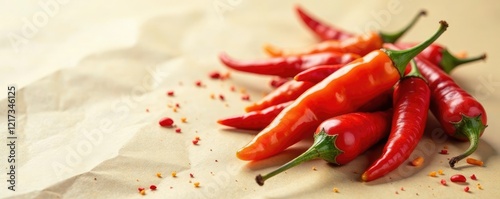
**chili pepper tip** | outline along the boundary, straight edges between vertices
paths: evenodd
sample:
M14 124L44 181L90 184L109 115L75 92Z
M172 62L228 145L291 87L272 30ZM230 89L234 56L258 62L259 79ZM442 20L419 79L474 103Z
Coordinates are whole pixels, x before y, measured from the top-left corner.
M476 117L468 117L462 114L462 119L458 122L454 123L456 130L456 135L462 137L466 138L470 141L470 145L468 149L463 153L450 159L449 163L450 167L454 167L457 162L465 158L471 154L477 149L480 135L482 134L487 126L482 123L481 114Z
M259 184L261 186L265 185L264 184L264 180L265 181L261 175L260 173L259 175L257 175L255 179L258 185Z
M420 17L425 16L427 12L425 10L421 10L412 20L408 25L401 30L397 32L393 33L386 33L380 32L379 34L384 43L394 43L400 38L414 26Z

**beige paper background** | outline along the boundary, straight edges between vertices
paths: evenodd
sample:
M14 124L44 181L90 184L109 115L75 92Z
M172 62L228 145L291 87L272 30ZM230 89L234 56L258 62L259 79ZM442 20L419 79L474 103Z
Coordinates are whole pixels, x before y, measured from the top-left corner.
M297 198L305 197L372 198L388 197L491 198L500 193L498 183L500 166L498 129L500 85L497 37L500 19L500 7L496 1L457 2L453 1L407 1L403 0L363 2L328 1L313 2L299 1L245 1L241 0L185 1L71 1L42 0L17 2L1 1L0 22L0 83L5 90L0 95L0 118L7 117L6 85L17 85L17 189L15 193L6 189L6 174L0 176L2 198ZM453 71L452 75L459 84L482 102L488 112L489 126L481 140L479 149L471 156L485 161L486 167L474 167L461 162L456 171L447 167L447 157L436 153L446 144L453 155L467 148L468 144L436 136L442 131L431 117L425 136L412 156L423 155L426 159L424 166L416 169L406 165L382 179L368 183L361 183L359 177L367 165L372 150L345 166L333 167L320 160L308 162L271 179L262 188L254 183L255 174L269 172L302 152L311 142L305 141L277 156L261 162L249 163L238 160L233 153L251 139L256 132L231 130L215 124L217 118L242 113L247 102L240 100L240 92L230 92L230 87L245 88L254 102L271 89L266 85L270 78L234 72L228 81L209 80L207 73L213 70L228 71L217 61L217 54L223 50L240 59L266 58L260 46L267 41L283 47L297 48L314 43L315 39L294 15L293 6L296 2L322 19L346 30L359 33L371 28L393 31L401 27L422 7L430 13L402 41L421 41L434 32L440 19L447 19L451 28L438 40L454 52L465 50L472 56L487 51L489 60L463 66ZM449 182L449 177L456 173L478 176L478 181L469 181L471 193L462 192L464 186ZM173 117L183 130L182 134L157 126L158 119L165 116ZM155 183L159 189L144 196L138 195L137 186L148 187ZM23 34L23 27L29 22L33 23L34 17L38 24L32 34ZM6 119L0 121L2 129L1 143L6 143ZM2 169L7 160L7 146L1 145ZM446 175L432 178L426 175L441 168ZM209 99L212 93L225 95L227 101ZM12 45L12 35L20 35L24 43ZM46 11L40 2L53 2L52 11ZM175 114L167 105L179 103L181 107ZM192 146L191 141L196 135L201 138L199 146ZM193 84L200 79L206 86L200 89ZM175 97L165 97L167 90L175 90ZM448 180L448 186L440 186L439 181L443 178ZM170 171L177 171L178 178L169 177ZM201 188L193 188L193 181L201 182ZM392 4L400 6L396 11L388 9ZM179 123L180 117L187 117L188 123ZM386 20L378 18L381 13L388 13ZM332 187L337 187L341 193L332 193ZM157 171L163 173L163 178L156 178ZM479 182L485 190L476 189ZM196 177L190 180L189 173Z

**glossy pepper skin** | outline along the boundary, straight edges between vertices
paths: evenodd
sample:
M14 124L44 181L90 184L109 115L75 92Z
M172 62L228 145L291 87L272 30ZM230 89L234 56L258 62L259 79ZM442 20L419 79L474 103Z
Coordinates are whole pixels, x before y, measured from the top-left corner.
M428 81L431 92L431 100L430 109L441 125L446 133L451 136L460 140L467 140L471 142L470 147L462 154L451 159L449 163L452 168L455 163L471 154L477 149L479 138L483 133L487 125L487 115L483 106L475 99L458 85L454 81L449 75L432 63L420 57L415 58L417 65L422 74Z
M327 52L354 53L363 56L372 51L382 48L382 43L393 43L399 39L405 33L414 26L420 17L425 15L427 13L425 11L421 11L404 29L398 32L393 34L370 32L361 35L350 37L346 39L340 40L327 40L303 50L295 51L292 50L290 51L278 48L269 44L264 46L264 50L272 57L277 57L297 55L303 55Z
M239 61L232 58L228 55L222 52L219 56L220 61L230 68L238 71L264 75L270 75L282 77L292 77L305 70L319 65L332 64L344 64L353 61L361 56L350 53L326 52L328 53L321 53L317 54L282 57L271 58L266 60L248 61Z
M335 72L342 67L344 66L342 65L321 65L323 66L319 66L303 71L295 76L294 75L294 80L299 81L304 81L316 83L321 81L327 77L331 74Z
M420 141L425 129L430 101L430 89L426 82L417 72L409 74L400 80L394 90L393 97L393 115L391 129L388 140L386 143L381 156L362 174L362 181L371 181L381 177L395 169L407 160ZM413 72L417 69L413 63Z
M390 89L399 79L403 75L407 65L412 58L433 42L445 31L448 26L446 22L441 21L439 30L429 39L418 46L404 51L378 50L372 52L367 55L348 64L319 83L309 89L290 105L281 112L272 123L263 130L248 144L237 152L237 157L243 160L259 160L273 156L299 141L305 137L310 136L311 132L323 121L331 117L356 111L361 106L382 93Z
M341 165L347 164L387 135L390 129L392 111L384 111L386 112L362 113L350 113L331 118L321 123L314 134L314 143L306 152L274 171L264 176L258 175L256 178L257 183L262 186L266 180L288 169L306 161L318 158L323 159L330 163Z
M353 35L347 32L343 31L338 28L336 28L331 25L325 23L314 17L308 13L302 8L298 5L295 5L295 10L297 14L300 18L303 23L321 40L341 40L349 38L353 36Z
M315 85L315 83L307 82L301 82L292 80L285 83L279 87L272 91L260 100L246 107L245 110L247 112L262 110L271 106L279 104L297 99L297 98L307 90Z
M283 109L290 105L294 101L291 101L269 107L262 110L257 111L253 111L240 115L224 118L217 121L220 124L227 126L233 127L238 129L255 130L261 130L270 124ZM375 98L358 109L359 112L368 112L384 110L391 107L392 97L392 90L388 90Z

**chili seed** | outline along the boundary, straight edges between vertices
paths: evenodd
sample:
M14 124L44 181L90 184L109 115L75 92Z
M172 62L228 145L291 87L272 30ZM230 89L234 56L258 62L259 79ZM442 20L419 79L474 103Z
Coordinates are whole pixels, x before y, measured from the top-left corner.
M145 195L146 194L145 190L141 190L140 193L141 195Z
M443 170L439 169L441 170L438 170L438 174L440 175L444 175Z
M193 186L194 184L194 187L198 188L200 185L200 183L198 182L194 182Z
M417 167L422 165L424 161L424 158L420 156L416 158L412 161L411 162L412 165Z
M162 118L159 122L159 125L163 127L170 127L172 126L174 122L173 119L172 119L168 117L166 117Z
M429 173L429 176L434 177L438 176L437 175L437 172L433 171Z
M483 190L482 186L480 186L482 185L478 183L477 186L478 189Z
M477 176L476 178L475 174L473 174L469 177L473 180L477 180Z
M180 119L182 123L186 123L187 122L187 118L185 117L184 117L180 118Z
M460 174L456 174L452 176L451 175L450 180L453 182L466 182L466 180L465 176L464 176Z
M338 193L339 193L339 192L338 188L334 187L333 190L333 192Z
M176 177L176 173L177 175L176 171L173 171L171 174L172 177Z
M159 178L162 178L162 174L158 172L157 174L156 172L156 176Z

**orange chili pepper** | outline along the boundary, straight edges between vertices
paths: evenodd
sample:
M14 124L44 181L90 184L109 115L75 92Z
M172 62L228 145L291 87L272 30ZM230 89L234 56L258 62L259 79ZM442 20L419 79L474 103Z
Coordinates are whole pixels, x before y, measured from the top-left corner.
M248 144L237 152L238 159L246 160L258 160L273 156L299 141L304 137L311 136L315 128L323 121L331 117L352 112L382 93L390 89L403 75L407 65L411 59L437 39L446 29L448 25L445 21L441 21L439 30L430 38L421 44L408 50L398 51L385 49L373 51L367 55L348 64L319 83L309 89L276 117L271 124L262 131Z
M426 14L426 11L421 11L405 28L398 32L392 34L372 32L365 34L353 37L348 38L343 40L330 40L324 41L311 47L301 51L289 51L278 48L268 44L264 46L264 50L272 57L295 56L319 53L324 52L329 52L352 53L361 55L365 55L374 50L382 48L383 43L394 43L412 27L418 20L422 16Z

